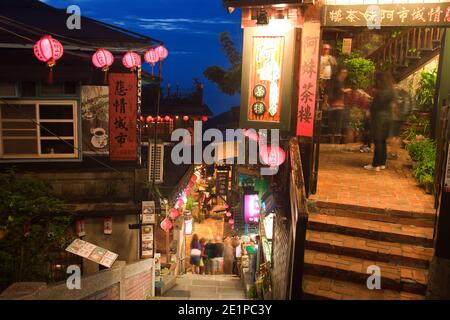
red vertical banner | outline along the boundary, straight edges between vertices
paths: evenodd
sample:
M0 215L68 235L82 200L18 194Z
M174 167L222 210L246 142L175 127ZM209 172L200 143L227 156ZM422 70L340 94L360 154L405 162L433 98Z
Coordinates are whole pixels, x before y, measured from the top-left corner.
M313 137L314 120L317 90L320 37L320 22L313 21L315 22L305 22L302 31L301 59L300 63L299 80L299 94L297 120L297 136L302 136Z
M109 76L109 117L110 139L110 160L136 160L137 154L137 136L136 132L137 110L137 76L133 73L120 74L118 73L111 73Z

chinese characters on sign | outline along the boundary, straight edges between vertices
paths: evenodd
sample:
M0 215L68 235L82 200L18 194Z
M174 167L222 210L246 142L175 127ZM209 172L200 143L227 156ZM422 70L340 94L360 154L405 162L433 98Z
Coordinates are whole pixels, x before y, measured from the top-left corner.
M117 258L118 254L112 252L80 239L75 239L65 250L69 252L90 260L106 267L110 268Z
M109 119L110 135L110 156L111 160L136 160L137 152L136 118L137 116L137 79L135 74L131 73L127 74L109 74L110 94Z
M267 37L263 36L253 36L252 61L250 79L250 93L249 97L248 120L255 121L261 121L280 122L281 79L284 48L284 37L280 36Z
M260 211L259 198L258 194L245 194L244 197L244 211L245 223L248 224L258 223L259 221L260 215Z
M437 26L450 24L450 7L449 3L419 3L415 4L394 4L366 5L324 6L324 26L367 26L369 27L378 25L378 28L382 26Z
M299 96L298 103L297 126L297 135L311 137L313 136L314 119L317 85L317 79L319 56L320 30L320 22L305 22L302 32L302 42L300 68L299 79Z

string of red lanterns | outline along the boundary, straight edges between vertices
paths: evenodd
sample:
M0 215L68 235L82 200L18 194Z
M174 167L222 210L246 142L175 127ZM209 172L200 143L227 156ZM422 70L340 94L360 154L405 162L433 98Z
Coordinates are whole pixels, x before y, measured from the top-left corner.
M34 46L34 53L37 59L46 63L51 68L55 66L57 60L62 58L64 51L63 45L57 40L50 35L45 35L36 42ZM101 69L106 72L114 62L114 57L111 52L103 48L99 48L92 56L92 62L94 66ZM144 60L148 63L153 66L158 62L161 62L168 57L168 51L161 43L158 47L149 49L144 56ZM130 50L126 52L122 59L122 63L124 67L133 70L142 65L142 61L140 55Z

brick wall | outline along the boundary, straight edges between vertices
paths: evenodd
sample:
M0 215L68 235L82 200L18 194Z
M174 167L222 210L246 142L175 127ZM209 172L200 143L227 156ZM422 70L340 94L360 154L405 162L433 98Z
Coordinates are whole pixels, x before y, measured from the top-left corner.
M65 281L57 284L48 285L44 283L16 283L12 285L0 295L0 300L144 300L154 295L154 259L148 259L127 265L122 261L116 261L113 268L99 272L81 279L81 289L68 290Z
M287 299L286 294L289 282L288 283L290 252L290 230L291 226L289 220L283 220L278 213L274 219L273 246L272 281L272 285L273 299L278 300L282 300Z

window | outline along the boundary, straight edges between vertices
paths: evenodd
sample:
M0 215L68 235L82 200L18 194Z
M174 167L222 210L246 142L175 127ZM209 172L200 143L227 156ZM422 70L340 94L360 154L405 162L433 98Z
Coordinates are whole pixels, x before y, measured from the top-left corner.
M149 150L150 148L149 161L149 181L153 181L153 175L155 175L155 182L158 183L162 183L163 181L163 173L164 151L164 145L162 144L157 144L155 149L155 144L151 144Z
M0 158L7 159L78 158L78 152L74 146L78 145L77 123L77 103L74 101L12 101L8 104L0 103Z
M73 81L65 81L67 82L56 83L52 84L44 83L41 84L41 95L44 96L50 96L71 95L76 95L77 93L77 83Z
M16 83L14 82L0 82L0 97L16 97L17 95L17 90Z

